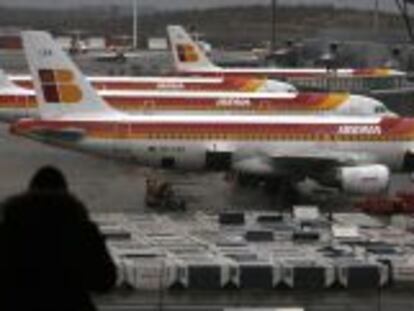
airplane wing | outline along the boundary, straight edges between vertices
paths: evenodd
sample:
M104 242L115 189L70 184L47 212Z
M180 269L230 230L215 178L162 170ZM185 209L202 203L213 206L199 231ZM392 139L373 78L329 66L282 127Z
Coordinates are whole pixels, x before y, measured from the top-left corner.
M357 163L364 163L371 160L372 158L371 154L366 152L337 151L325 150L317 151L312 150L308 151L304 151L299 154L291 154L278 152L267 155L276 162L280 161L295 162L309 162L324 163L332 165L354 165Z
M308 149L310 150L295 150L295 154L288 154L284 152L275 152L247 157L239 157L233 163L233 169L238 173L250 175L255 175L264 178L279 178L294 182L302 181L309 178L325 186L339 188L349 193L368 194L377 194L387 190L389 185L390 177L390 171L386 166L379 164L374 154L366 152Z
M377 163L370 153L358 152L343 152L324 150L319 151L311 150L304 150L303 152L291 154L280 151L268 153L257 154L246 157L241 157L236 160L233 165L233 169L255 174L262 174L280 176L292 175L309 176L313 176L324 173L331 169L342 166L352 166L360 164Z

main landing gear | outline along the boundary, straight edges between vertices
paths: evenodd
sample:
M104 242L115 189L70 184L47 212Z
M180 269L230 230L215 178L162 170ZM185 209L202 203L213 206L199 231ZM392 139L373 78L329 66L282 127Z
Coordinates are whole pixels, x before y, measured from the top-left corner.
M300 194L297 190L294 182L290 179L281 177L282 178L271 178L267 179L264 185L265 192L271 195L274 195L276 200L276 205L282 209L289 209L293 207L291 206L297 205L300 201Z
M300 199L300 194L297 190L294 182L288 178L278 177L265 177L254 175L239 173L235 173L233 172L226 175L226 180L230 181L234 183L239 187L244 188L259 188L263 190L266 194L271 195L275 197L277 206L284 209L289 208L294 205L299 203Z

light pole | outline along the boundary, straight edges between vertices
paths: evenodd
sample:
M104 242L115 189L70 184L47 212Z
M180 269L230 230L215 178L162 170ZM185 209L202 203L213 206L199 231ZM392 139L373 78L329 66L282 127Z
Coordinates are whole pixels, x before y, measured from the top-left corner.
M395 2L399 10L406 27L410 41L411 41L412 44L414 41L414 34L410 18L409 11L409 5L413 5L414 4L414 0L395 0Z
M374 14L373 17L373 29L375 33L378 33L379 31L379 0L375 0Z
M276 14L277 0L271 0L271 45L270 47L271 51L269 52L273 53L275 49L276 31Z
M137 44L138 26L138 0L132 0L133 2L133 18L132 29L133 47L134 50L137 49L138 44Z

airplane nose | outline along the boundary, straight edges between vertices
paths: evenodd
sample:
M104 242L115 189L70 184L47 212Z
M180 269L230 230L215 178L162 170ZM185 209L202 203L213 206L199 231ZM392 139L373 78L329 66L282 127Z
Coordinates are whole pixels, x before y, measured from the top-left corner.
M385 112L380 114L377 114L377 116L387 118L393 118L400 117L397 113L390 111Z

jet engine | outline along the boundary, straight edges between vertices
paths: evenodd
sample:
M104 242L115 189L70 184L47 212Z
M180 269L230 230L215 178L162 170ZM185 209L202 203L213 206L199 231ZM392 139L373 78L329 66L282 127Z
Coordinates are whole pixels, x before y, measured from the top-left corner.
M339 183L340 188L344 191L349 193L360 194L377 194L387 190L390 180L390 173L389 169L385 166L381 165L365 165L367 166L345 167L339 168L337 172L337 179Z

